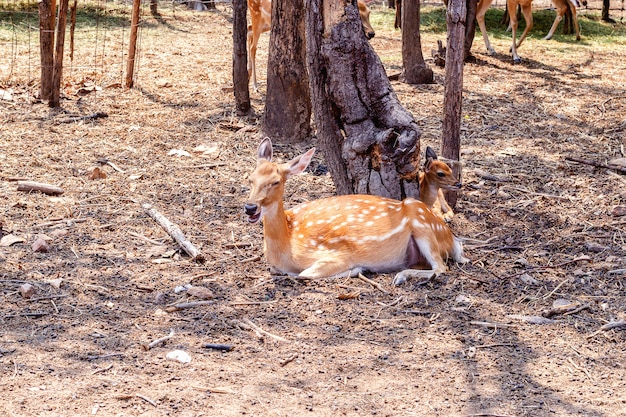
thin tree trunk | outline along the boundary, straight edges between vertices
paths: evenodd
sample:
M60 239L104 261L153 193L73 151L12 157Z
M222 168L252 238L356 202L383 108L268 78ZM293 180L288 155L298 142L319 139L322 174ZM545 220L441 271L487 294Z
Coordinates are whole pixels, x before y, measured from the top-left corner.
M41 75L40 96L41 100L50 100L52 93L52 85L54 58L54 34L55 24L56 4L56 0L42 0L39 4L40 30L40 43L41 65Z
M280 143L295 143L305 141L311 137L311 103L306 62L306 49L304 23L305 16L303 0L273 0L267 78L267 91L263 123L263 132Z
M131 23L130 37L129 46L129 54L127 63L126 84L126 88L132 88L134 83L134 71L135 65L136 45L140 11L141 0L133 0L133 5Z
M476 18L477 6L478 0L467 0L466 7L467 12L466 21L467 25L466 25L464 45L464 62L474 61L475 59L471 52L471 48L475 37L476 25Z
M247 37L247 20L246 16L247 10L247 0L233 0L233 89L235 100L235 106L237 113L241 115L249 113L251 106L249 90L249 83L247 67L247 51L246 47Z
M52 91L49 103L48 103L50 107L60 107L60 93L63 68L64 48L67 18L69 10L69 0L61 0L59 11L56 38L55 52L52 83Z
M460 132L462 105L463 71L465 32L465 20L467 15L466 0L450 0L447 11L447 27L448 35L446 55L446 69L444 99L444 109L442 139L442 156L453 161L459 161L460 153ZM453 208L457 202L457 193L451 191L446 193L447 200ZM453 164L452 168L455 176L460 179L460 164Z
M416 179L419 163L419 138L421 133L411 114L402 107L392 89L382 63L365 38L355 1L346 4L345 0L307 0L307 57L315 118L318 129L320 144L328 163L331 174L340 194L349 192L380 195L398 199L408 196L418 197L419 189Z
M402 8L402 47L403 69L400 78L402 82L413 84L424 84L433 83L434 79L433 71L426 64L423 57L421 45L420 26L420 0L404 0Z
M603 0L602 10L601 15L601 20L607 22L611 23L615 23L614 19L610 18L610 0Z

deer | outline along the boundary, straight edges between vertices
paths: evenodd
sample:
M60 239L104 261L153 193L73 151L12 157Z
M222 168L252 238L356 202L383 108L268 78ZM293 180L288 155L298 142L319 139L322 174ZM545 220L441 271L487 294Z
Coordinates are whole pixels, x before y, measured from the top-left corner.
M256 54L258 42L261 35L262 34L271 30L271 0L248 0L248 9L252 23L248 25L247 42L248 75L252 82L254 91L258 91L256 72ZM358 0L357 4L363 28L367 39L371 39L375 36L375 32L369 20L370 10L363 0Z
M285 163L274 162L272 144L270 138L265 138L258 146L256 167L249 177L250 195L243 208L251 225L263 220L264 254L272 270L285 274L311 279L355 276L365 271L380 273L400 271L394 277L393 284L399 285L414 277L431 278L447 271L446 259L451 258L460 263L469 262L464 256L461 240L454 235L446 223L432 212L426 204L416 199L408 198L401 201L372 195L344 195L308 201L286 210L283 203L286 179L301 173L308 167L315 152L313 148ZM426 265L429 269L409 269L417 264Z
M510 19L510 26L512 33L512 44L511 51L514 63L517 64L521 63L521 59L516 50L521 44L533 27L532 4L532 0L507 0L507 7ZM576 33L576 39L580 41L580 33L576 13L576 7L580 6L578 0L551 0L556 9L556 17L552 26L548 34L542 39L547 40L551 39L559 23L563 18L569 7L567 2L571 2L574 7L571 7L573 20ZM491 45L487 34L484 19L486 13L494 0L479 0L477 7L476 18L480 29L482 33L486 49L490 55L494 55L495 51ZM516 35L518 27L517 10L519 4L526 24L526 26L518 42L516 42ZM587 4L586 0L583 0L583 5Z
M451 221L454 215L453 211L445 199L443 194L443 190L456 191L462 187L462 183L455 176L448 164L438 159L436 152L429 146L426 148L426 161L421 172L419 173L420 195L420 200L426 204L433 212L447 222Z

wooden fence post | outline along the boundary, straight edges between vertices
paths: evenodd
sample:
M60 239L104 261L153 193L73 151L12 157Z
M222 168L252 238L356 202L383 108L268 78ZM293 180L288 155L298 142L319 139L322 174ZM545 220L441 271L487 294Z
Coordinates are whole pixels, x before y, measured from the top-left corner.
M40 97L41 100L50 100L52 93L53 64L54 56L54 38L55 18L56 0L41 0L39 4L40 34L40 54L41 66Z
M134 83L133 79L134 75L137 36L139 19L141 0L133 0L133 4L131 24L130 38L129 47L129 52L127 65L126 82L126 88L132 88Z
M67 17L69 8L69 0L61 0L58 17L58 21L56 37L56 42L53 71L51 96L49 102L49 107L60 107L60 89L63 66L64 43L65 37Z
M463 69L466 14L466 0L449 0L447 11L447 40L445 76L443 130L441 155L445 158L455 161L460 161L460 131L462 108ZM451 207L455 206L457 199L457 191L447 191L446 196ZM451 167L455 176L460 179L461 173L461 163L456 163Z

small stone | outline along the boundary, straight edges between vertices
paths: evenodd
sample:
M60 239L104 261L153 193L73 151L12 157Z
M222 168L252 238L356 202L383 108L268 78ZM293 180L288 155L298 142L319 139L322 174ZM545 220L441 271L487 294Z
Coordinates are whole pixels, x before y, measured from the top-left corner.
M626 215L626 206L617 206L612 209L611 215L615 217L619 217L624 216Z
M32 245L32 250L35 252L47 253L50 249L48 244L44 238L40 237L38 237Z
M176 350L169 352L166 356L166 358L170 360L174 360L184 364L190 363L191 359L190 355L186 352L181 350Z
M196 297L200 299L208 300L213 298L213 294L211 290L207 288L198 286L193 286L187 289L187 293L192 296Z
M35 291L35 287L30 284L26 283L25 283L20 286L19 291L22 297L28 299L29 299L34 295Z

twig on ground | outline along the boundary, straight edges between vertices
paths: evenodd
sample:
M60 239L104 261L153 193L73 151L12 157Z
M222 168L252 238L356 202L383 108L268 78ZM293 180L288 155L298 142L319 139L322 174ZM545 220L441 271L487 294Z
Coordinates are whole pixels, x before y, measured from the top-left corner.
M618 321L612 322L606 324L602 326L596 331L591 334L586 336L587 340L588 339L604 331L610 330L612 329L625 327L626 329L626 321L622 320Z
M100 368L93 371L91 374L94 375L98 373L105 372L113 367L113 364L109 364L108 366L104 368Z
M547 299L549 298L562 286L569 281L569 278L567 278L564 280L558 285L549 293L544 296L543 295L543 299Z
M25 313L10 315L6 315L2 317L5 319L9 318L22 317L36 317L34 318L46 316L52 313L48 312L32 312L30 313Z
M593 161L575 157L565 157L565 160L579 163L589 165L600 168L608 169L617 171L622 173L626 173L626 167L621 166L612 164L604 164Z
M155 407L157 407L157 406L156 402L147 397L140 394L136 394L135 396L149 403Z
M141 234L130 231L127 232L127 233L132 236L143 240L149 243L156 245L161 246L164 244L162 241L158 241L153 239L151 239L142 235Z
M172 338L175 334L174 330L172 328L167 336L165 336L157 339L146 345L142 345L142 346L146 351L151 349L160 344Z
M272 300L270 301L251 301L233 302L229 303L229 305L234 306L256 305L261 305L277 303L279 301L277 300Z
M195 307L213 304L216 302L213 300L206 300L204 301L199 301L184 303L175 304L170 306L166 308L165 309L166 312L173 312L184 309L193 308Z
M204 262L204 257L201 253L192 243L187 240L179 227L166 218L149 204L145 202L142 207L146 213L162 227L179 245L193 260L200 263Z
M384 289L380 284L367 278L363 275L360 272L357 276L359 279L373 286L385 294L386 294L390 293Z
M293 354L287 358L281 361L280 362L280 366L283 367L287 365L289 363L298 358L298 353L295 353Z
M501 327L503 328L507 328L518 327L515 325L502 323L488 322L475 321L471 321L470 324L475 325L491 328L497 328Z
M68 294L61 294L59 295L53 295L45 296L34 298L29 299L28 301L31 302L46 300L62 298L69 296Z
M515 344L511 343L497 343L493 344L489 344L472 346L477 349L482 348L487 348L505 346L512 347L516 346Z
M17 191L28 192L34 191L38 191L50 195L59 195L64 193L64 190L61 188L53 185L31 181L18 181L17 186Z
M203 345L204 348L223 351L230 351L234 349L234 345L222 344L218 344L208 343Z
M110 353L112 354L108 354L93 356L88 356L87 359L90 360L104 359L109 358L115 356L123 356L123 353Z
M94 120L100 118L107 118L108 114L104 112L97 112L92 114L83 116L71 117L68 118L55 121L56 124L73 123L81 121L92 120Z
M251 330L255 331L258 337L261 338L264 336L267 336L281 342L288 342L288 340L280 336L275 335L266 331L259 327L248 319L244 319L243 321L239 322L237 320L236 324L241 328L247 330Z
M192 386L192 388L198 390L203 391L207 391L211 393L222 394L234 394L235 392L221 388L213 388L198 386Z
M501 189L508 189L521 192L525 194L530 195L541 196L541 197L557 199L564 200L573 200L573 197L567 196L562 196L550 194L545 193L533 192L527 189L520 187L506 186L506 185L501 187Z
M593 380L588 370L585 368L576 364L572 359L568 357L567 359L570 364L575 368L580 371L584 372L591 382Z

